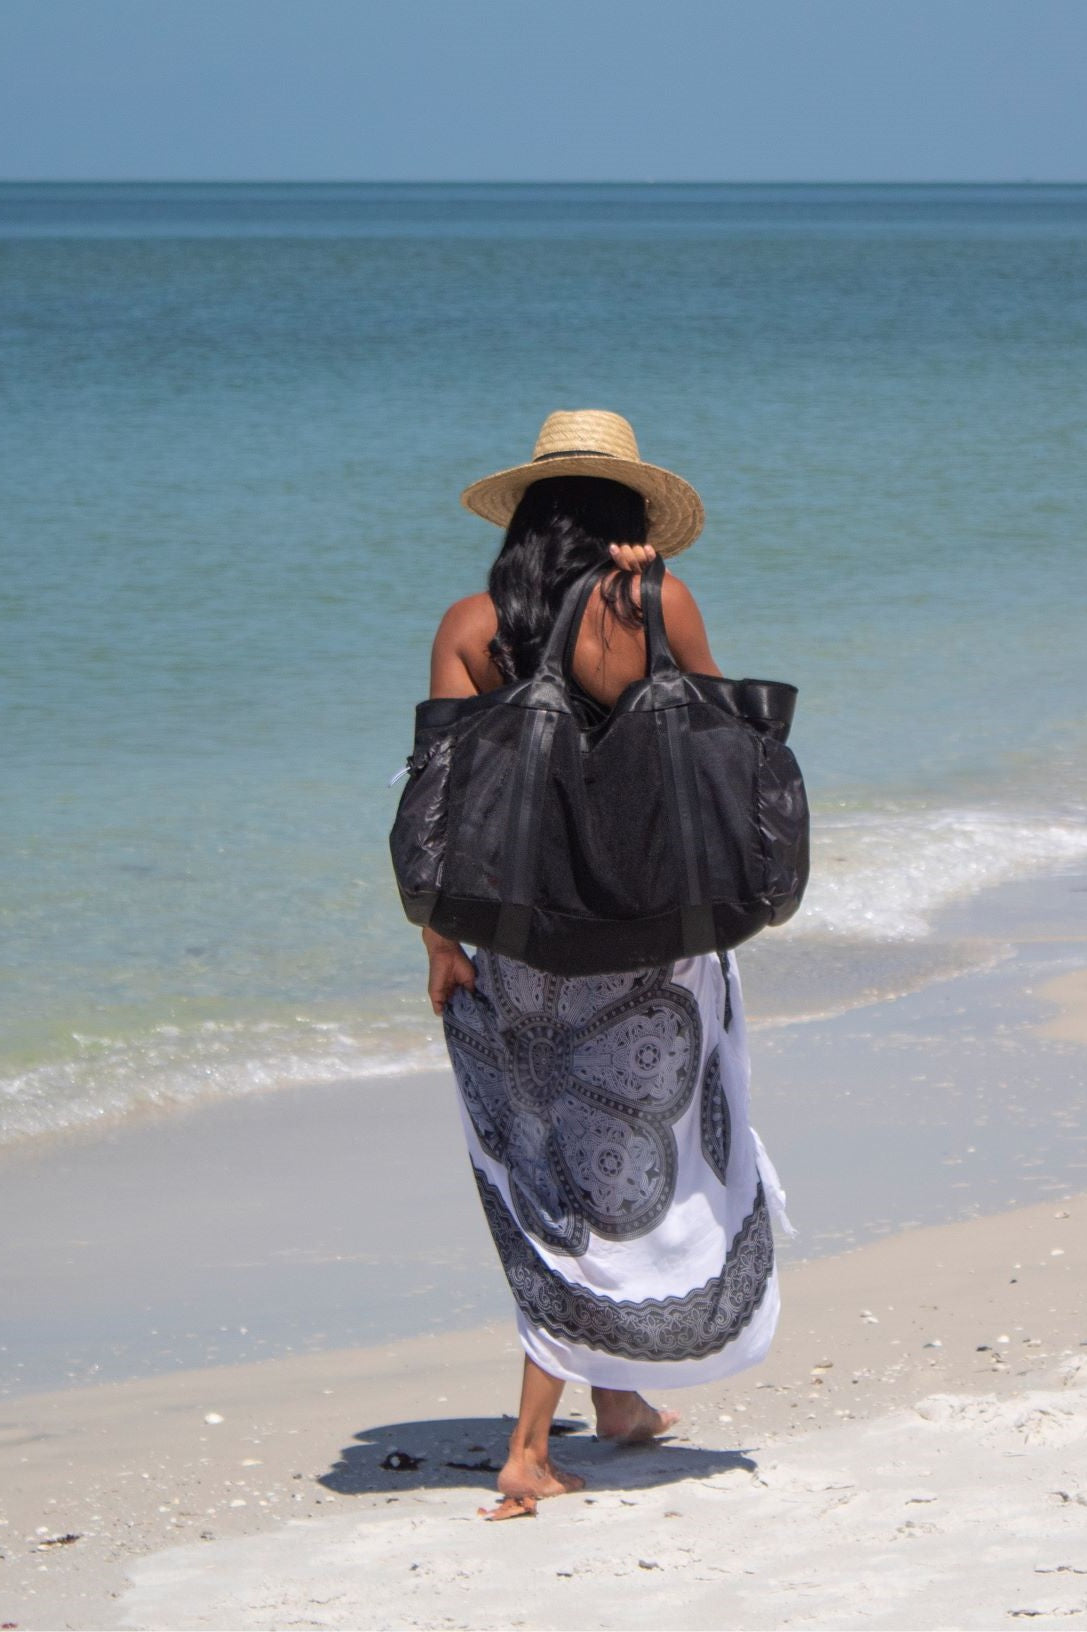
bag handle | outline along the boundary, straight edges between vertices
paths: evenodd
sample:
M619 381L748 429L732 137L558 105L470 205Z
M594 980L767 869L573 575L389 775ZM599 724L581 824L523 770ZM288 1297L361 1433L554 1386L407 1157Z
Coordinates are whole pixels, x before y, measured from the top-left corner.
M581 580L581 586L576 596L576 601L563 647L561 671L564 679L571 676L577 640L588 604L593 591L604 576L603 572L594 571L585 579Z
M534 678L540 680L547 679L564 688L580 626L588 601L597 582L606 570L606 563L599 563L592 566L570 584L566 592L549 636Z
M578 634L592 590L609 569L609 563L603 562L592 566L568 587L536 672L536 679L547 679L563 687L570 672ZM667 640L661 604L661 585L665 570L664 560L659 556L641 573L641 599L646 652L646 674L657 682L671 680L680 673Z
M655 680L669 680L680 673L668 642L663 619L661 588L666 566L662 557L657 556L641 576L641 600L645 631L648 675Z
M585 607L597 579L603 569L602 563L587 570L568 587L536 670L528 686L509 805L509 814L504 839L499 883L500 903L492 942L494 949L506 956L523 959L531 933L543 798L558 718L571 712L564 672Z
M683 862L683 882L679 901L685 945L713 945L715 931L699 789L692 748L686 683L668 643L663 618L661 587L665 569L663 559L658 556L642 576L642 606L646 632L647 664L654 697L654 717L662 772L671 791L670 816L673 843Z

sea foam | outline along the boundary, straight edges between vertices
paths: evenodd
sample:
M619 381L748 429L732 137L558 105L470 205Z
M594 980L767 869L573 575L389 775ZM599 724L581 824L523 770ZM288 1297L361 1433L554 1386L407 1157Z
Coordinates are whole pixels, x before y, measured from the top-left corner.
M301 1017L292 1025L276 1022L236 1023L207 1022L195 1027L161 1025L127 1039L72 1034L72 1054L0 1078L0 1146L39 1136L104 1126L141 1113L181 1109L217 1099L263 1093L277 1089L407 1074L446 1064L445 1047L432 1029L400 1027L395 1031L382 1025L316 1022Z
M893 947L928 941L932 947L931 971L911 966L905 981L897 962L888 962L885 997L949 973L940 955L939 914L944 907L1009 881L1059 871L1087 860L1087 823L981 808L890 810L815 817L811 884L800 911L786 928L759 939L758 958L771 957L782 933L791 941L840 948L844 960L814 1007L800 1000L772 1018L776 1024L839 1011L873 999L871 958L865 954L861 981L855 956L863 945ZM447 1060L439 1026L424 1011L420 994L419 1015L400 1013L394 1022L362 1018L213 1021L187 1026L163 1024L125 1038L72 1033L70 1053L9 1074L0 1081L0 1144L116 1123L130 1117L279 1089L392 1076L443 1067ZM779 975L789 970L789 956L773 957Z
M890 810L815 820L811 880L802 908L788 929L795 934L887 941L918 940L932 935L939 910L955 901L970 898L995 885L1071 866L1087 858L1087 822L1010 813L984 808L926 811Z

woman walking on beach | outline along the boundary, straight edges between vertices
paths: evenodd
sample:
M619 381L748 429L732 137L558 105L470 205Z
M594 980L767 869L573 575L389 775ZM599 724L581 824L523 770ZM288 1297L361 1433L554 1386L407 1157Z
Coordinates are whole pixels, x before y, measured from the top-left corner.
M485 950L470 958L458 943L425 928L431 1004L443 1016L477 1187L514 1298L525 1357L520 1412L498 1482L509 1516L585 1483L551 1461L549 1430L565 1381L591 1387L599 1436L630 1443L665 1433L678 1416L645 1402L640 1389L707 1383L760 1361L772 1340L779 1309L770 1217L782 1202L775 1175L748 1120L748 1059L739 980L733 955L711 953L629 973L563 977ZM587 727L603 726L624 689L647 673L640 574L657 555L671 556L695 541L704 517L698 495L680 476L641 461L630 424L602 410L553 413L541 431L532 462L475 483L462 497L468 508L508 529L484 592L456 601L441 620L432 652L431 697L464 699L533 674L567 589L594 564L601 568L571 649L570 686ZM659 590L668 643L683 672L719 676L695 600L676 578L666 573Z

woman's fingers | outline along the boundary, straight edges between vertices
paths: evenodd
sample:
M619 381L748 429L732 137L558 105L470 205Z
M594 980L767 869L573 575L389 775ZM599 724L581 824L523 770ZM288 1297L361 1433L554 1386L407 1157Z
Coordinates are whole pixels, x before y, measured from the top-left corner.
M655 558L656 552L652 546L643 544L610 544L609 550L615 564L623 570L630 572L640 572L645 570Z
M440 1015L455 986L455 982L452 977L453 965L453 956L447 953L437 952L431 955L428 982L428 995L435 1014Z
M428 995L435 1015L441 1015L446 1000L449 994L449 989L444 979L432 963L428 985Z
M452 983L451 987L462 986L472 993L475 989L475 968L471 961L463 951L459 951L454 960L454 967L452 973Z
M461 948L452 951L436 950L431 953L428 983L428 993L435 1015L441 1015L445 1005L458 986L465 986L470 992L475 990L475 968Z

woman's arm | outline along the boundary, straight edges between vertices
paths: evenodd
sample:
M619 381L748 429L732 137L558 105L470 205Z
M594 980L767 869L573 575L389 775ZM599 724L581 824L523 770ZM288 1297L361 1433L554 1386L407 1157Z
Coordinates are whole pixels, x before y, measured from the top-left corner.
M472 696L501 685L503 678L489 657L488 646L497 631L497 620L490 596L484 593L467 597L453 604L443 616L432 646L430 696L448 698Z
M436 1015L442 1015L446 1003L459 985L473 992L475 988L475 968L461 945L442 936L429 928L424 928L421 935L429 957L428 996Z
M480 690L472 671L481 672L488 643L496 628L492 604L488 595L474 595L459 601L449 608L441 620L432 648L430 697L456 698L476 695ZM442 1015L445 1006L459 985L473 992L475 985L475 968L461 945L425 927L421 934L429 957L428 995L435 1014Z
M686 673L721 676L722 672L716 663L711 652L703 619L695 598L683 582L669 573L664 578L661 590L661 606L666 629L668 643L679 668Z

